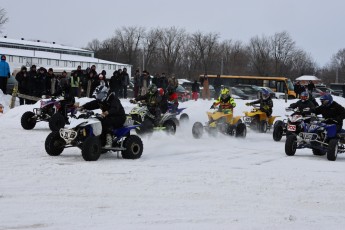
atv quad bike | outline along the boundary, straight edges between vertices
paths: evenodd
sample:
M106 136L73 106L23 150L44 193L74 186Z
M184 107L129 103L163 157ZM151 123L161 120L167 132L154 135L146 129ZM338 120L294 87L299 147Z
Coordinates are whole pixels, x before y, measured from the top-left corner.
M24 129L29 130L33 129L35 127L36 123L42 121L49 122L49 128L53 131L57 131L65 126L65 124L69 122L68 117L74 117L76 113L76 107L73 103L69 103L64 106L66 106L65 110L63 107L60 99L51 98L49 99L44 99L40 100L40 108L34 108L32 112L28 111L23 114L21 118L21 124ZM66 111L66 114L65 114L61 111Z
M81 149L83 159L86 161L97 161L101 154L109 151L120 152L124 159L137 159L141 157L143 150L143 144L140 137L136 135L131 135L130 131L138 127L138 125L133 125L130 116L126 121L125 125L121 128L115 129L112 130L112 147L108 148L102 147L102 142L100 136L102 132L102 127L99 115L94 115L93 111L89 111L79 117L79 118L71 120L71 124L67 128L61 129L58 132L54 131L47 136L45 143L45 148L48 155L53 156L59 156L65 148L76 147Z
M242 123L241 116L234 117L232 112L223 112L218 109L211 111L207 112L208 120L204 125L200 122L195 122L192 129L192 133L194 138L198 139L202 137L204 131L208 133L208 134L212 136L216 136L219 132L226 135L245 138L247 132L245 124Z
M261 133L265 133L272 128L275 118L279 117L280 116L275 116L267 117L266 113L260 110L259 106L252 105L253 107L253 109L252 110L248 112L244 112L245 115L243 119L245 124L252 129L260 132Z
M343 130L339 133L336 132L336 124L328 124L320 119L319 120L313 121L309 124L305 123L303 125L303 129L298 135L294 134L287 136L285 144L285 152L287 156L291 156L295 155L297 149L309 148L312 149L313 154L318 156L327 155L327 159L330 161L334 161L337 159L337 155L345 152L345 130Z

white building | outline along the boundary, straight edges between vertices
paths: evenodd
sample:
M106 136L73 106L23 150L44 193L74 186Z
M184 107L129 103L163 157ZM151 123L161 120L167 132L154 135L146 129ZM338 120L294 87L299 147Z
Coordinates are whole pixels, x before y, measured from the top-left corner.
M33 41L10 39L5 36L5 37L0 38L0 54L6 55L9 64L12 72L21 68L22 65L29 67L36 65L38 70L39 67L52 68L55 70L65 70L68 72L76 69L79 64L84 69L93 65L96 65L96 70L99 74L103 70L107 71L107 76L110 77L115 70L126 67L129 74L131 74L131 65L107 61L96 58L94 58L94 52L88 50L60 45L59 44L42 42L39 40Z

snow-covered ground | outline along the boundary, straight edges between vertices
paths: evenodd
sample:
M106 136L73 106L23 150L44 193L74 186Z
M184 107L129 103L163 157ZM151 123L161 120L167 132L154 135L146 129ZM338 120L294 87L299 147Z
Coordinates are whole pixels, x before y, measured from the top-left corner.
M67 149L59 157L52 157L46 154L44 147L45 138L50 132L47 123L40 123L32 130L23 130L20 124L21 115L26 111L31 110L35 105L19 106L11 110L7 109L9 97L0 96L0 103L6 105L5 113L0 115L0 230L5 229L343 229L345 225L345 155L339 155L336 162L327 161L326 157L314 157L310 150L298 150L294 157L286 157L284 150L285 136L281 142L273 142L272 131L265 134L259 134L249 130L246 139L237 139L220 135L216 139L205 135L200 139L193 139L191 130L192 124L196 121L207 121L206 113L212 102L199 100L182 103L180 107L186 107L191 119L185 127L179 127L175 136L168 136L162 133L155 133L151 138L143 138L144 150L142 157L137 160L126 160L119 158L113 153L103 154L97 162L87 162L82 159L80 150L75 148ZM274 114L284 116L287 105L283 100L274 100ZM234 115L243 115L243 111L250 109L244 105L245 101L238 100ZM133 106L127 100L121 100L128 113ZM345 99L335 98L340 104L345 105Z

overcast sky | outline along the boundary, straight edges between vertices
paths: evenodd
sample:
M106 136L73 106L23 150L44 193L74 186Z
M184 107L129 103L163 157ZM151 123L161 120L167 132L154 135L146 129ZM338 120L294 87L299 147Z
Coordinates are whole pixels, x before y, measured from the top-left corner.
M298 47L308 52L321 67L330 61L331 56L340 49L345 48L345 0L339 0L214 0L207 1L201 0L104 0L2 0L0 6L6 10L9 21L3 28L2 36L6 35L11 38L39 39L43 41L54 41L61 44L78 47L85 47L87 43L96 38L102 41L114 35L115 29L125 26L142 26L148 29L159 27L169 27L174 26L185 29L190 33L197 31L219 33L222 39L239 40L246 44L253 37L257 35L271 36L278 32L287 31Z

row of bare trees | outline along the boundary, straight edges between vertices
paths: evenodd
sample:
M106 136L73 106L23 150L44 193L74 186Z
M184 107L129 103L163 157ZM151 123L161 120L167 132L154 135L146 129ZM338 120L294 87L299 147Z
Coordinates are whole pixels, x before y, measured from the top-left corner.
M142 27L137 27L124 27L116 29L113 37L102 41L96 39L88 43L86 48L94 51L96 57L117 62L132 64L134 68L146 69L152 73L163 72L185 78L192 79L203 73L214 74L239 75L282 76L294 78L304 74L315 74L317 71L317 67L311 56L301 49L298 48L293 40L287 32L283 32L277 33L272 36L257 36L250 39L249 44L244 44L240 41L226 40L221 42L219 33L203 33L199 31L191 34L187 33L184 29L174 27L166 28L155 28L148 30Z
M303 50L297 47L295 42L287 32L283 31L270 36L254 36L246 45L240 41L228 40L220 41L219 33L204 33L199 31L191 34L180 28L173 27L167 28L153 28L148 30L143 27L129 26L116 29L113 37L102 41L96 39L88 43L86 48L95 52L95 56L102 59L118 62L131 64L134 68L146 69L153 74L164 72L188 79L195 79L202 73L215 74L239 75L280 76L286 76L293 79L304 74L316 75L326 83L337 82L345 82L345 48L338 51L331 59L330 63L319 69L312 57ZM9 21L5 9L0 8L0 30Z

